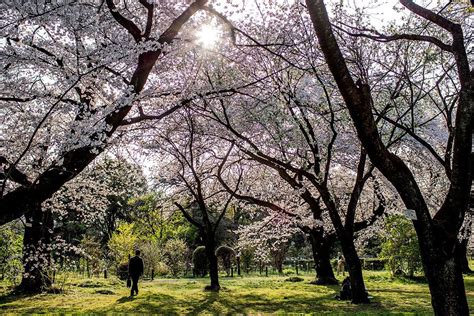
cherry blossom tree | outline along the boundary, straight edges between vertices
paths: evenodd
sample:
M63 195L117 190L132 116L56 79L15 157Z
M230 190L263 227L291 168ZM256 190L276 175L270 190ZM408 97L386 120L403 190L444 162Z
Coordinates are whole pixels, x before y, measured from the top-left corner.
M331 88L321 79L312 81L309 74L292 69L272 75L265 83L265 91L258 90L258 95L240 95L233 98L203 99L202 104L197 111L217 123L227 131L227 136L222 132L221 137L232 143L249 158L275 171L299 196L310 208L316 221L321 221L325 210L341 244L351 275L354 302L367 302L367 297L359 261L353 242L356 220L356 210L365 184L372 176L374 167L369 164L364 150L360 150L357 142L352 136L354 131L345 124L343 111L334 104ZM337 180L345 177L332 177L339 170L353 183L349 191L349 199L344 203L339 193L332 188L337 186ZM374 208L373 212L375 217L383 212L385 201L382 197L379 206ZM249 195L234 193L236 197L251 199ZM319 241L325 234L323 229L319 228ZM309 91L314 91L317 97L309 98ZM219 81L219 72L213 74ZM353 170L350 175L346 170ZM372 221L366 220L365 225Z
M127 199L134 195L140 194L145 188L144 179L140 169L123 160L107 158L88 167L87 170L64 186L43 204L42 212L33 213L42 216L40 220L26 216L23 243L23 258L24 272L22 282L18 288L26 292L36 292L49 287L52 281L47 272L53 267L55 258L60 253L63 257L69 254L82 256L83 252L78 244L73 242L68 235L68 227L77 227L70 225L81 223L83 229L74 231L76 239L88 231L102 241L102 245L106 245L116 227L118 219L125 216L121 213L126 207Z
M169 88L179 78L175 72L179 58L172 49L178 34L189 20L205 5L206 0L199 0L187 5L169 3L160 5L142 1L122 1L118 3L110 0L103 2L79 3L72 1L45 2L34 6L25 5L15 1L2 2L2 68L5 74L2 84L2 132L10 131L2 141L2 165L4 169L0 203L0 224L6 223L27 213L40 213L41 202L46 200L66 182L74 177L105 149L107 142L120 126L145 119L165 117L189 97ZM161 113L156 110L156 100L165 101L172 105ZM126 118L136 104L141 104L136 116ZM153 68L160 57L160 72ZM152 88L144 89L148 79L153 83ZM143 113L149 107L155 109L154 113ZM40 220L40 214L32 216Z
M357 131L359 138L373 163L396 188L407 208L415 210L417 220L412 220L418 236L425 274L428 280L435 314L444 315L452 314L465 315L469 313L460 264L455 254L458 233L463 221L468 205L471 181L472 116L474 112L474 83L466 47L462 21L443 15L444 8L436 11L419 5L409 0L401 0L399 3L424 22L411 32L394 32L388 35L362 32L380 41L397 41L406 40L429 46L452 57L455 75L453 83L457 88L457 99L452 128L453 138L449 154L449 189L443 202L434 215L430 213L426 200L413 173L399 155L389 151L380 135L373 114L373 105L379 101L374 99L368 82L362 78L354 80L355 74L350 72L347 61L342 52L329 18L325 4L322 0L307 0L306 4L319 44L329 68L343 97ZM445 39L437 34L445 34L451 38L447 44ZM451 6L459 6L456 2Z
M192 116L188 110L182 110L168 119L168 129L158 130L154 145L159 151L161 169L159 173L162 184L166 185L169 198L173 205L179 209L187 220L198 229L204 244L207 258L209 263L210 285L206 289L213 291L219 291L220 287L218 275L218 259L215 253L217 246L216 233L222 221L229 209L233 207L232 203L233 195L221 188L215 176L216 168L216 160L218 160L219 146L215 146L215 140L205 134L205 126L200 118Z

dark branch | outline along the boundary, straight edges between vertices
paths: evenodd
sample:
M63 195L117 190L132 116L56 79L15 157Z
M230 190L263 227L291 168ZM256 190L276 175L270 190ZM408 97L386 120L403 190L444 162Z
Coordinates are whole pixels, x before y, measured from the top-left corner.
M137 25L132 21L126 18L118 12L118 8L114 4L113 0L106 0L106 3L110 11L110 12L116 21L130 33L137 43L141 40L141 32Z

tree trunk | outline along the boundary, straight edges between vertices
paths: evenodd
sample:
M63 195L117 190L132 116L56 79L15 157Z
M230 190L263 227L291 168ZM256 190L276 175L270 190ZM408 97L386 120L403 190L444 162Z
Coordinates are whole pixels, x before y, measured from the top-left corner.
M338 236L340 241L343 254L348 270L350 279L352 295L352 302L355 304L365 303L369 303L368 295L366 291L362 273L362 269L359 258L352 239L345 236Z
M431 297L431 301L435 315L469 315L469 309L467 301L463 277L462 265L459 253L459 243L456 236L446 234L446 225L438 223L436 227L432 230L424 229L419 220L414 220L414 226L417 234L420 247L420 251L424 272L428 281Z
M218 259L216 255L215 254L215 242L213 237L206 236L207 241L205 246L206 252L209 262L209 271L210 279L211 283L210 286L206 287L206 290L214 291L218 291L220 290L220 286L218 276Z
M42 211L40 205L34 210L29 212L26 217L26 224L23 243L23 260L24 272L21 283L19 286L19 291L30 293L37 293L51 286L52 282L46 273L50 263L50 252L46 249L50 246L52 239L54 224L51 211Z
M238 254L237 259L237 272L238 276L241 276L241 266L240 261L240 257Z
M469 266L469 262L467 259L467 245L469 241L469 239L467 238L462 240L456 245L456 256L458 259L461 266L462 273L469 274L473 273L473 272Z
M431 296L431 300L435 315L469 315L469 310L466 297L461 265L457 258L453 257L442 259L438 253L429 257L433 260L428 264L424 263L425 269L425 274L428 280Z
M330 261L330 242L327 240L325 240L320 230L312 229L309 233L309 239L311 244L313 257L315 262L316 278L313 284L324 285L333 285L338 284L338 282L334 275L334 273Z
M469 263L467 257L467 251L468 239L463 239L457 244L456 249L456 256L457 256L461 266L462 272L465 274L471 274L474 272L469 268Z
M283 267L282 262L278 261L277 263L276 261L276 266L278 273L279 274L283 274Z

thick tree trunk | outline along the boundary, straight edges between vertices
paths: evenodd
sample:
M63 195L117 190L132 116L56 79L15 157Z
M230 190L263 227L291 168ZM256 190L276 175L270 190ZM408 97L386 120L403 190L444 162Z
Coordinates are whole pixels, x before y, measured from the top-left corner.
M213 237L206 236L206 243L205 248L209 263L209 270L210 280L211 282L210 286L206 287L206 290L215 291L219 291L220 287L218 275L218 259L215 253L216 246L215 245L215 241Z
M330 261L330 242L323 237L321 230L312 229L309 233L309 238L312 248L312 252L315 264L316 276L314 283L320 285L333 285L338 284L338 282L334 275L334 273Z
M425 274L428 280L431 296L431 300L435 315L469 315L469 310L466 297L461 266L460 261L453 257L442 259L438 252L437 255L430 256L432 261L428 264L424 263L425 269Z
M359 258L352 239L345 236L338 236L340 241L343 254L348 270L350 279L352 295L352 302L355 304L365 303L369 303L368 295L366 290L362 273L362 269Z
M459 257L459 243L455 235L446 235L445 226L438 222L432 231L422 229L420 221L416 219L414 226L417 232L423 266L425 275L428 281L431 297L431 301L435 315L469 315L469 309L466 296L461 261Z
M47 272L50 262L50 252L48 249L51 243L52 239L54 224L52 213L49 211L42 211L40 205L34 210L29 212L26 217L26 224L23 243L23 260L24 272L23 277L18 289L23 292L32 293L38 293L50 287L52 283L51 279L47 276Z

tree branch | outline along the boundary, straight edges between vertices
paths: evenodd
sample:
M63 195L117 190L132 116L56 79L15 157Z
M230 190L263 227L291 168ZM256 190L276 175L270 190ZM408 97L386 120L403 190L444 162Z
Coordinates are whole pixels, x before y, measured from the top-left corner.
M126 18L118 12L118 8L114 4L113 0L106 0L106 3L112 15L117 22L128 31L129 35L130 33L137 43L140 42L142 36L141 35L141 31L136 24L132 21Z
M343 28L334 25L334 27L351 36L356 37L362 37L371 39L380 42L390 42L400 40L420 41L432 43L441 49L448 52L452 52L453 50L452 46L445 43L435 37L425 35L411 34L398 34L388 35L382 34L374 30L365 30L375 34L375 35L363 33L359 33L351 32Z
M194 220L184 208L182 205L177 202L174 202L174 204L181 212L186 219L192 224L201 230L203 230L203 225Z

